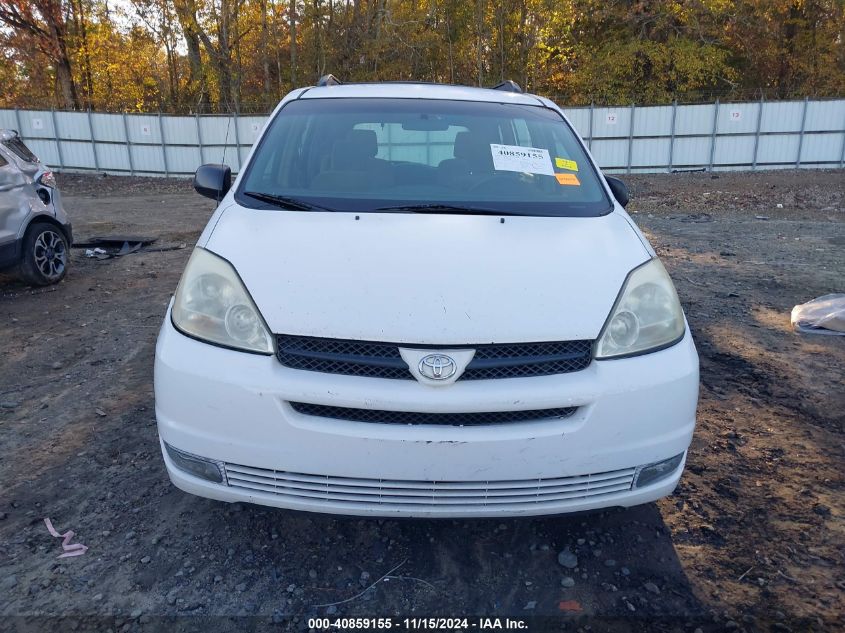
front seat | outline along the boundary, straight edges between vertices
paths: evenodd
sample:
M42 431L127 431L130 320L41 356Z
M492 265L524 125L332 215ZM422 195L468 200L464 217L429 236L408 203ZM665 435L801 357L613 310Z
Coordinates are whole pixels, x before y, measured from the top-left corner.
M366 191L391 185L387 162L376 158L378 151L377 137L375 131L354 129L342 140L336 141L332 149L328 168L317 175L312 184L313 188L331 191Z
M456 185L474 175L489 173L493 170L492 156L489 144L479 137L468 131L456 133L453 148L453 158L444 160L439 163L438 167L441 183Z

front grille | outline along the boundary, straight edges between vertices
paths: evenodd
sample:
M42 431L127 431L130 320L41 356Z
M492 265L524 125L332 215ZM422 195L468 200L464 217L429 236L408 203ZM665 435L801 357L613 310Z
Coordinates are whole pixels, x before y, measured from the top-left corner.
M283 335L278 335L277 340L277 357L282 364L290 368L334 374L400 379L413 379L404 360L400 356L397 346L385 343Z
M584 499L604 496L631 490L635 469L631 468L594 474L543 479L460 481L426 481L379 479L307 474L226 463L225 468L229 486L272 495L292 503L316 502L331 506L364 511L387 507L415 511L479 512L487 508L524 510L553 506L563 509Z
M389 411L342 407L295 402L290 402L291 407L299 413L311 416L377 424L424 425L457 426L471 426L503 424L528 421L539 421L568 418L576 411L577 407L513 411L454 413L441 413Z
M335 374L396 379L414 379L401 355L398 347L437 349L475 349L475 355L459 380L493 379L541 376L568 373L585 369L591 362L593 340L453 346L429 346L284 335L277 335L277 358L283 365L295 369Z
M536 376L568 373L585 369L591 361L593 340L577 340L571 341L492 345L475 347L476 352L462 379L491 379Z

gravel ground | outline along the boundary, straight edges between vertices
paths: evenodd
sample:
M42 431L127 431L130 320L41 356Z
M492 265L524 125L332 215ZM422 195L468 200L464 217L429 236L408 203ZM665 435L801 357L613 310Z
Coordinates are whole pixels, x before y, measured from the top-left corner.
M845 292L845 173L828 171L785 171L750 174L684 174L627 177L634 197L629 209L663 258L677 286L701 355L699 423L682 480L673 496L639 508L568 517L498 521L409 521L339 518L204 500L181 493L169 483L159 452L154 415L152 364L157 329L191 248L212 210L210 202L192 193L188 181L64 175L60 181L78 240L109 233L157 235L157 245L188 247L97 262L74 250L69 277L56 287L34 290L0 274L0 441L5 450L0 469L0 630L255 630L269 626L306 628L308 616L512 616L539 629L709 631L845 630L844 511L845 337L804 337L789 330L791 306L829 292ZM42 517L50 517L60 531L71 529L90 549L81 557L57 559L61 542L49 536Z

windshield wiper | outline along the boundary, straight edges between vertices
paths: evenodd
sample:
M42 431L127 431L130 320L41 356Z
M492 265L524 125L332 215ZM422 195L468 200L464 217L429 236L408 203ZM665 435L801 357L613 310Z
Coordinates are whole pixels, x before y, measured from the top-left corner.
M429 204L403 205L381 207L374 209L377 211L405 211L417 213L446 213L453 212L466 214L483 215L496 215L500 216L517 215L523 214L492 209L469 206L446 204L437 204L433 203Z
M271 204L279 208L290 210L307 211L319 210L320 211L336 211L333 209L317 205L292 197L282 196L274 194L262 192L247 191L242 194L248 196L257 200Z

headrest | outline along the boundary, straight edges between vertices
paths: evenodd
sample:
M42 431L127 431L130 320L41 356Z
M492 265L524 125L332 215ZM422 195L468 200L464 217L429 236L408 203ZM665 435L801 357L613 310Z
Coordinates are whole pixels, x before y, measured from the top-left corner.
M374 158L378 152L377 136L375 130L359 129L352 129L346 137L347 141L359 146L359 156Z
M467 131L456 133L453 149L453 155L455 158L468 159L472 152L472 138L471 133Z
M469 131L464 131L456 134L453 149L453 157L478 163L491 163L491 155L489 146L484 139L476 135Z

